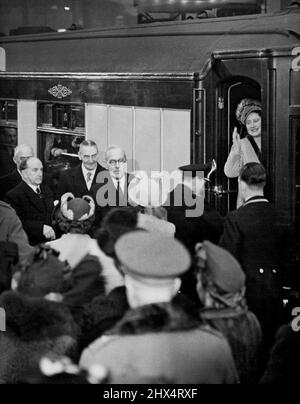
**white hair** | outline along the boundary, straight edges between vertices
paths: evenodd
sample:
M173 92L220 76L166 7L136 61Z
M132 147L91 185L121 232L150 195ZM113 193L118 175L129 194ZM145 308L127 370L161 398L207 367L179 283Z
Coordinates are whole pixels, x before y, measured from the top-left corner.
M30 149L32 151L32 155L34 155L33 149L32 146L31 146L27 144L20 144L19 146L18 144L14 150L14 158L16 158L22 151L23 150L26 148L26 149Z
M118 145L112 144L108 146L105 150L105 160L107 160L107 154L112 150L121 150L123 153L126 160L127 160L127 157L125 151Z

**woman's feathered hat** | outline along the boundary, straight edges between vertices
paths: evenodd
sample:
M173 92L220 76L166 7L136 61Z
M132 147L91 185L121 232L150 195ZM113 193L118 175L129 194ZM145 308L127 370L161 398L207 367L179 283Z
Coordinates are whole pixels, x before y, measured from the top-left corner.
M83 223L88 221L93 223L95 212L95 203L92 197L88 195L85 195L81 198L75 198L72 193L65 193L61 198L60 204L56 206L53 215L53 220L55 224L58 224L62 231L67 232L69 227L78 227Z
M261 106L261 102L257 100L245 98L245 99L240 100L242 101L238 104L236 111L236 117L238 121L244 125L246 124L246 120L250 113L255 112L261 112L262 108Z

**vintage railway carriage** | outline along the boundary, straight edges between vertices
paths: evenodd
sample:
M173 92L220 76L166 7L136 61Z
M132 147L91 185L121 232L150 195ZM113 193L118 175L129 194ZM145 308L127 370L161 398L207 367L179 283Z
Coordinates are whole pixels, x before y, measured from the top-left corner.
M133 27L7 37L0 38L0 86L1 118L0 125L1 159L3 163L15 143L32 143L48 169L60 163L51 160L51 148L55 142L63 144L67 151L68 164L73 164L69 155L74 155L79 143L84 137L94 139L102 149L109 143L122 144L130 160L130 169L173 171L178 165L190 162L207 162L215 158L219 167L214 175L209 197L223 213L234 207L236 184L228 181L223 172L223 167L231 145L232 130L236 123L234 113L237 103L244 97L260 98L263 106L263 159L272 180L268 192L271 199L282 212L282 224L299 229L300 143L300 9L296 6L278 14L252 15L248 16L149 24ZM10 167L1 164L2 173Z

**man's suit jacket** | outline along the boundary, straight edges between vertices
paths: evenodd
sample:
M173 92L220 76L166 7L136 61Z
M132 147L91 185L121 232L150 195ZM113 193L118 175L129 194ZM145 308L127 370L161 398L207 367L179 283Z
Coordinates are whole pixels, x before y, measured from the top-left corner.
M96 182L97 177L99 173L103 171L108 171L98 163L90 190L88 190L84 176L82 171L82 167L80 163L80 165L65 171L61 172L58 184L58 190L57 194L60 199L64 193L70 192L76 197L81 197L85 195L92 195L91 191Z
M134 177L132 174L126 174L126 178L124 191L120 190L119 197L117 191L108 170L105 176L99 176L95 183L91 189L92 196L95 201L96 205L96 211L95 226L99 227L103 218L107 215L108 212L114 208L119 207L127 207L131 206L128 200L128 187L130 183Z
M16 168L12 172L0 178L0 200L3 200L8 192L22 182L22 178L20 174ZM53 193L53 186L52 179L50 175L44 172L43 179L43 184L48 186L51 190Z
M262 197L254 197L243 206L227 215L224 225L224 232L220 240L220 245L233 254L240 263L246 275L246 297L249 307L257 317L261 324L265 342L268 345L272 343L276 330L281 322L282 310L282 295L280 271L281 267L281 256L284 256L283 240L284 236L283 230L279 227L275 208L268 202L263 200Z
M15 210L21 221L24 229L28 236L29 242L32 245L47 241L43 235L43 225L51 225L51 216L54 206L52 192L47 186L43 185L40 186L41 192L41 197L37 194L23 181L7 193L6 199Z
M257 287L264 284L263 295L276 295L278 290L277 281L280 269L280 256L282 252L281 244L283 235L281 230L278 225L277 214L276 209L268 202L260 197L248 200L248 203L236 210L229 213L225 219L223 235L220 240L220 245L226 249L234 255L240 263L247 276L247 285L252 289L256 296L259 295Z

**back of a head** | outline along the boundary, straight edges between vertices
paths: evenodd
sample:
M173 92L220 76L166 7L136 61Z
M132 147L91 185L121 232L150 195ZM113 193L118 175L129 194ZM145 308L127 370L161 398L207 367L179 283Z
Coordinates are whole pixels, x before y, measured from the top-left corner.
M241 170L239 178L250 187L254 187L263 188L266 184L266 171L263 165L259 163L255 163L253 162L244 165Z
M33 297L41 297L52 292L60 293L64 292L67 287L68 289L68 281L65 280L64 275L67 270L67 266L59 260L55 251L48 247L42 245L37 247L32 261L24 271L22 271L17 288L18 292Z
M119 237L128 232L135 230L137 226L138 222L138 213L136 209L128 207L122 208L115 208L110 211L104 218L102 222L101 227L98 231L96 235L99 247L108 255L115 258L115 252L114 248L115 244Z
M138 218L137 213L138 213L136 209L129 207L124 207L122 208L115 208L109 211L105 217L103 219L102 223L102 227L106 227L113 224L118 225L126 226L131 228L135 228L137 225Z

